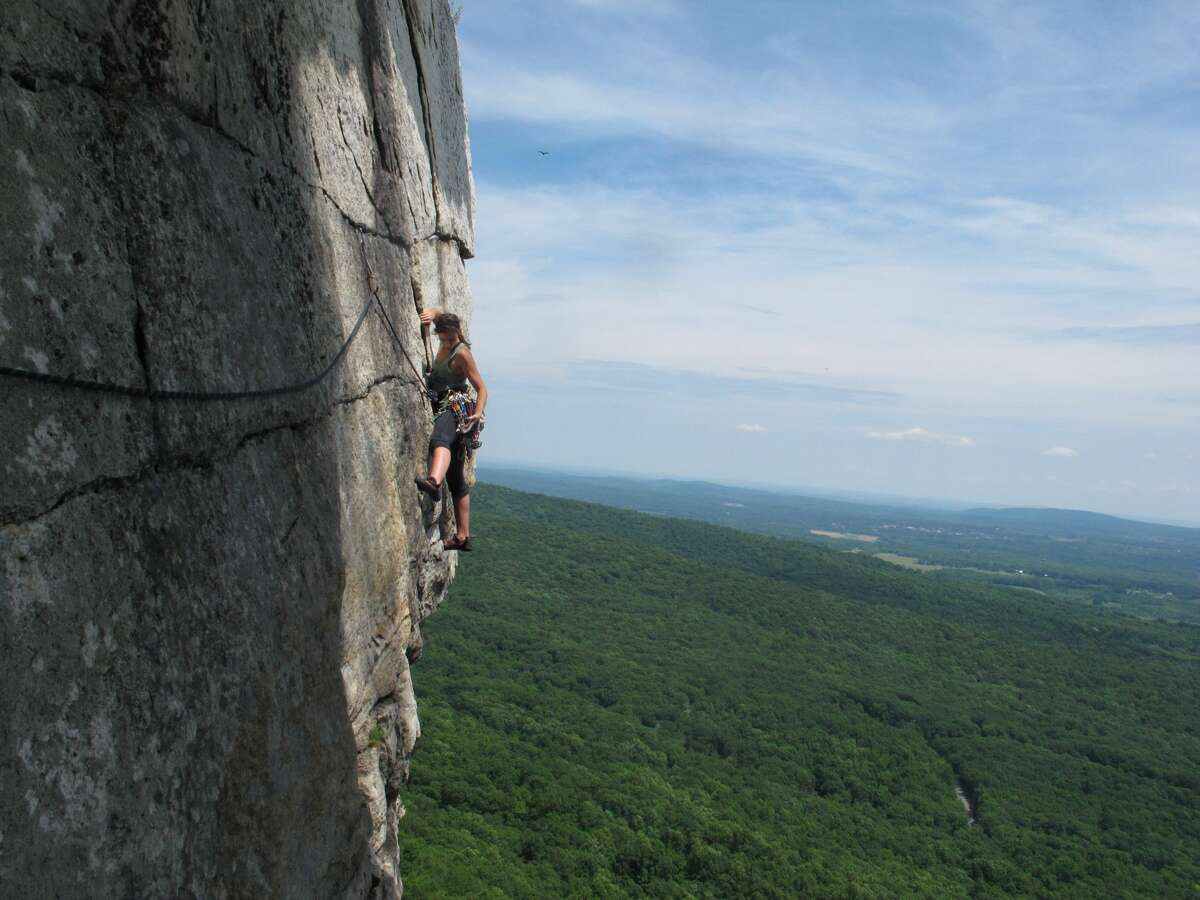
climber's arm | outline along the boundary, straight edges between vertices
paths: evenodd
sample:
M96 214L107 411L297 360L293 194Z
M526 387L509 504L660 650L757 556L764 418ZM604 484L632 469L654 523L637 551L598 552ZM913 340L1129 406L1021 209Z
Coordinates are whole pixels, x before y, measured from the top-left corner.
M475 389L477 396L475 412L470 418L470 424L482 417L488 400L488 390L471 351L465 349L456 356L455 363L461 361L464 369L463 373Z
M422 324L431 324L435 318L443 312L442 308L435 307L426 307L419 312L419 317Z

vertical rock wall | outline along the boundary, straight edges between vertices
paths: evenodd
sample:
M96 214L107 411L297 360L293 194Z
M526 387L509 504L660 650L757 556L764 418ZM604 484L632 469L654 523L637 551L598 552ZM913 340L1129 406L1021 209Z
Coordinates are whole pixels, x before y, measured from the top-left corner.
M414 378L373 311L339 369L311 391L271 399L205 404L106 396L0 379L0 897L264 897L397 896L397 795L418 729L409 665L420 651L420 622L441 602L455 565L439 543L439 509L419 499L410 479L423 468L429 422ZM421 362L415 295L469 318L470 302L463 262L473 251L473 193L454 27L447 0L6 0L0 22L0 365L160 389L242 390L303 381L329 364L367 301L364 252L408 350Z

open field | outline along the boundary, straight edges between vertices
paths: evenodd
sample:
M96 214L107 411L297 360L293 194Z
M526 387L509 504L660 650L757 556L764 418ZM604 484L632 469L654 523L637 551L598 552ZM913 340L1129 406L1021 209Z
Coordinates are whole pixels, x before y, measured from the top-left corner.
M939 565L923 564L913 557L904 556L892 553L881 552L872 555L876 558L895 565L918 572L928 572L941 570L945 567Z
M874 543L879 541L878 536L865 534L859 534L838 532L816 529L810 529L811 534L823 537L840 540L848 540L869 543Z

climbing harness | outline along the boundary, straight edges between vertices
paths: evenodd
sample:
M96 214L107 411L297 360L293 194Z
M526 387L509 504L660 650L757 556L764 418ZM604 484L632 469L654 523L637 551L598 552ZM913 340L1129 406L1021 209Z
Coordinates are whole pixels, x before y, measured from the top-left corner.
M469 454L477 450L482 446L481 433L484 427L485 415L470 424L467 420L475 413L476 402L466 391L450 390L441 401L440 411L449 410L456 420L456 429L460 436L459 440L465 453Z
M436 360L431 369L428 391L431 413L431 424L435 426L440 416L448 414L453 416L457 435L455 439L461 450L468 454L481 447L482 417L473 420L477 402L471 396L467 379L453 371L452 364L457 354L466 346L465 342L459 342L440 360Z

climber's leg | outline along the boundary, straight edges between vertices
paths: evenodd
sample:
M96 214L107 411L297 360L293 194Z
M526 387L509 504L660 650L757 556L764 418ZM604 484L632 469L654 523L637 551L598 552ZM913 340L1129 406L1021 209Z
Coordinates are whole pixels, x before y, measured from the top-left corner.
M422 491L436 498L440 492L440 488L451 465L451 448L458 437L456 420L450 410L439 415L435 421L430 441L431 451L429 477L415 479L416 486Z
M451 452L449 448L438 446L432 450L429 478L440 486L444 481L451 462Z
M466 455L460 442L454 445L446 477L446 483L454 500L455 510L456 534L446 545L447 549L471 550L469 543L470 527L470 506L469 487L467 483L465 469Z
M470 498L468 493L454 498L455 506L456 534L443 542L444 549L449 550L472 551L471 540L469 535L470 525Z
M469 538L470 530L470 494L465 494L455 499L456 536L460 542L464 542Z

